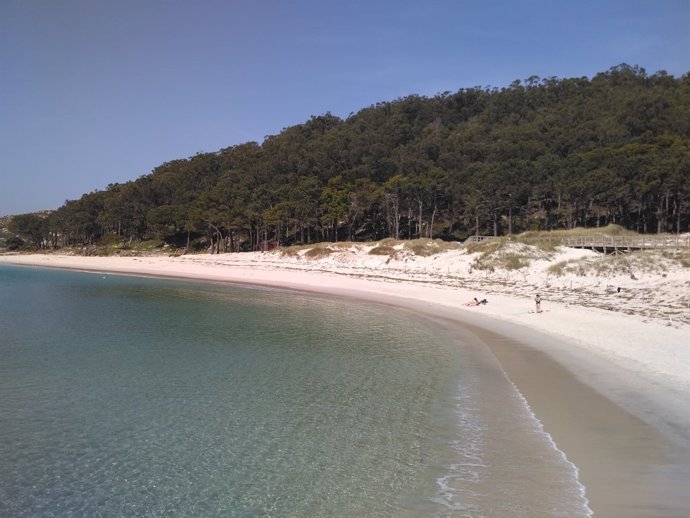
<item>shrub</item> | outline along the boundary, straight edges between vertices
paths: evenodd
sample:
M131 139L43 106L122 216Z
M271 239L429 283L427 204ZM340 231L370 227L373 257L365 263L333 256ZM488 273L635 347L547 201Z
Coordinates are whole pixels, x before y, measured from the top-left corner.
M514 270L525 268L534 260L550 260L553 256L553 252L557 247L547 246L545 250L538 246L512 242L506 239L493 239L493 240L477 243L473 243L466 246L468 253L480 253L473 263L473 267L482 270L493 271L497 269Z
M497 238L495 239L488 240L477 242L472 242L464 244L463 246L467 253L471 254L474 253L491 254L504 247L507 242L504 238Z
M379 255L393 257L397 253L396 249L391 246L383 245L379 245L369 250L368 254L373 255Z
M16 236L11 236L13 237L9 237L6 241L6 248L11 251L14 251L22 249L24 247L25 243L22 239Z
M299 257L299 252L301 249L301 247L295 246L290 246L292 247L279 248L278 252L281 256L290 257Z
M569 261L564 260L549 266L547 270L549 273L560 277L564 275Z
M416 255L422 257L426 257L447 251L461 248L461 245L455 242L446 242L441 240L423 239L417 239L415 240L404 242L404 247L412 252Z
M385 246L392 247L397 245L401 243L401 241L393 238L384 238L384 239L378 242L377 244L381 246Z
M315 247L308 250L304 253L304 257L310 259L319 259L325 257L336 251L327 246L325 247Z
M109 233L104 235L98 240L97 244L100 246L113 246L121 244L121 238L117 234Z
M525 267L529 266L529 262L526 257L511 253L506 253L502 258L501 265L504 269L509 270L518 270Z

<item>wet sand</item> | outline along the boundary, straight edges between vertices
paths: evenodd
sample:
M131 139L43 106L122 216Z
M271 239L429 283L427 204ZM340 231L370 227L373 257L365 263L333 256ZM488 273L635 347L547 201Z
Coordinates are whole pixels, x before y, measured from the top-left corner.
M556 351L573 346L555 338L507 323L498 323L491 319L448 311L444 308L430 307L399 300L392 304L424 313L463 336L474 335L476 344L487 347L495 357L508 378L527 401L532 411L559 448L578 469L580 482L584 485L590 508L595 518L684 518L690 516L690 453L687 428L683 434L670 434L667 420L682 428L685 421L676 422L676 416L665 413L669 410L660 406L650 407L655 398L646 401L636 400L624 408L602 393L612 388L633 391L623 373L578 358L544 352L544 348L554 345ZM600 392L583 380L595 381L603 375L608 377ZM366 300L385 301L378 297L370 297ZM636 390L645 391L644 384Z
M525 398L536 416L558 446L579 469L579 477L595 517L658 517L679 518L690 515L690 439L688 401L684 393L674 393L671 387L656 386L630 372L580 353L577 346L557 337L492 317L452 307L433 304L415 297L383 290L369 282L356 282L348 278L339 283L327 282L317 274L296 276L286 272L278 276L259 276L252 278L226 272L217 276L210 270L203 274L175 269L153 269L142 264L140 268L130 267L118 273L270 286L371 301L406 308L452 327L457 325L458 332L475 334L479 343L489 348L511 381ZM89 270L119 272L105 263L94 266L57 263L52 266Z
M527 400L532 410L559 447L578 468L580 481L586 487L586 495L595 517L637 517L641 518L690 516L690 453L663 434L658 429L623 409L581 381L571 372L548 355L513 338L502 336L483 329L477 329L477 333L495 355L510 379Z

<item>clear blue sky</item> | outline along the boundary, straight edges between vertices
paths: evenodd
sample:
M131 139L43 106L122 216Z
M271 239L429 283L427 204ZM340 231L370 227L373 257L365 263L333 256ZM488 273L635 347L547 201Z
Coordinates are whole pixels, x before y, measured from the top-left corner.
M262 138L327 111L342 117L374 103L412 94L429 95L475 86L502 87L529 76L550 77L592 76L623 62L645 68L650 74L663 69L677 78L690 71L690 0L302 0L0 0L0 216L56 207L87 192L137 178L163 162Z

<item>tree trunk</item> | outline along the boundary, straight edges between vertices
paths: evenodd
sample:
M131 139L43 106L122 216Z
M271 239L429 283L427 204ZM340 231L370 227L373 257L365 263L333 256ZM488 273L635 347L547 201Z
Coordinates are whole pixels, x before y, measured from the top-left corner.
M408 224L408 230L407 239L411 239L412 237L411 224L412 226L412 211L410 206L408 206L407 220Z
M435 216L437 212L437 207L435 204L432 214L429 227L428 236L429 239L433 239L433 230L435 218Z
M417 231L418 239L422 237L423 207L423 202L420 198L418 201L419 212L418 221L418 233Z

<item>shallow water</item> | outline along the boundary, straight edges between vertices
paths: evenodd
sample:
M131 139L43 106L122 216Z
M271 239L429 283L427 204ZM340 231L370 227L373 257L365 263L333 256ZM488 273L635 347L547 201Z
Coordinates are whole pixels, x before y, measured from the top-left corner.
M0 266L0 516L359 516L585 516L589 514L575 468L557 450L491 356L473 336L389 307L274 290Z

